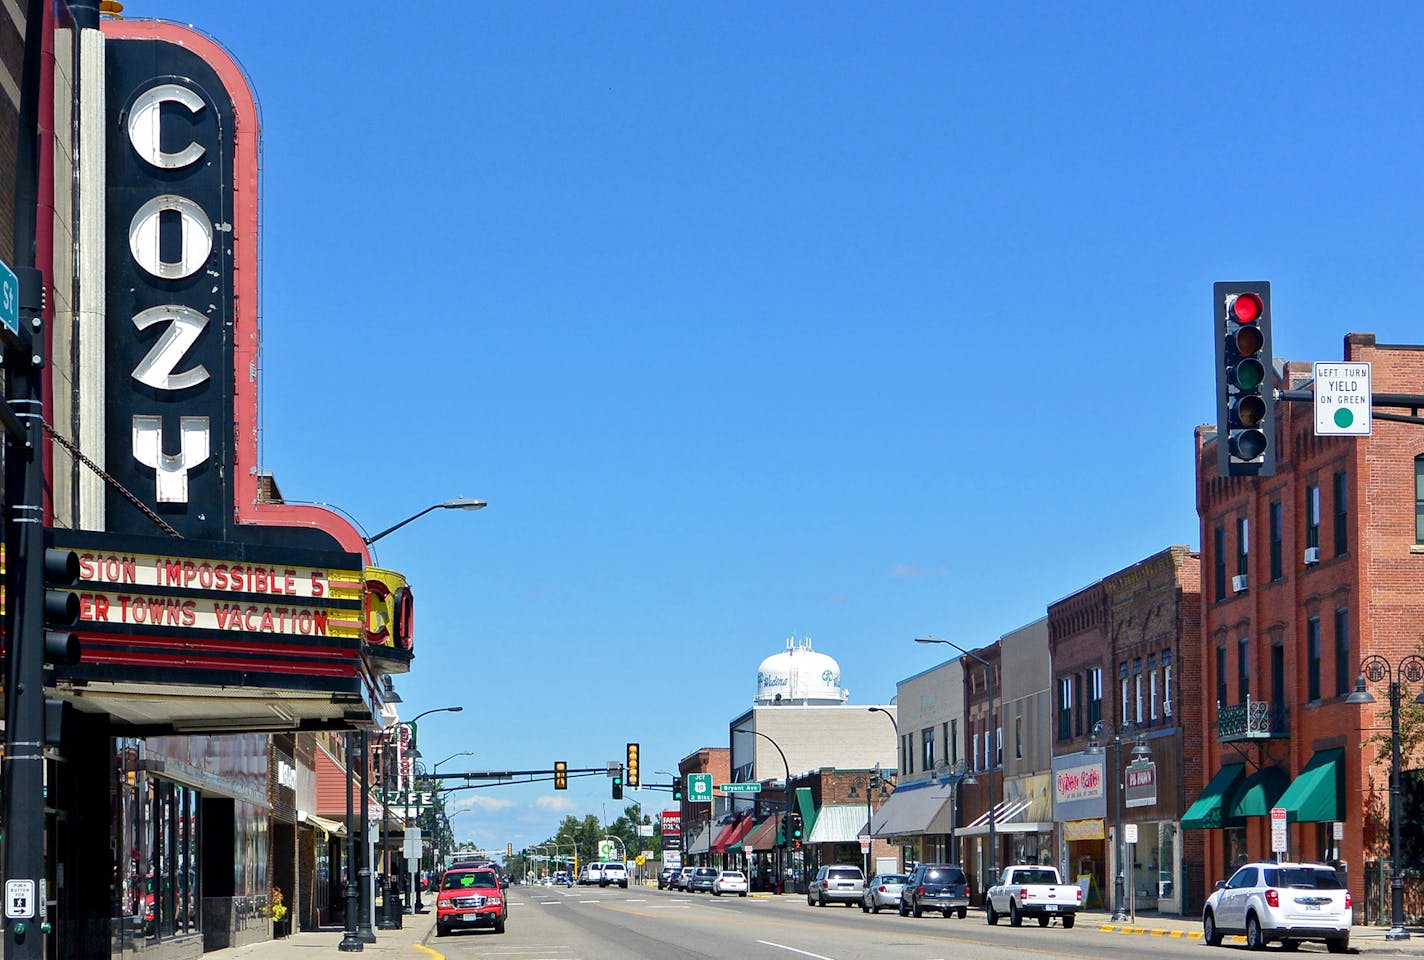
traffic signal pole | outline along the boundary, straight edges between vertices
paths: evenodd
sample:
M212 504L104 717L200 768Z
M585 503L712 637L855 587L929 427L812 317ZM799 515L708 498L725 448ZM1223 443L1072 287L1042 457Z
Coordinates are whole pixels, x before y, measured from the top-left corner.
M43 275L35 268L38 206L41 69L48 5L41 0L27 2L18 132L14 216L14 252L19 288L20 346L31 349L6 348L5 363L9 370L8 403L21 432L7 431L5 448L6 640L5 679L6 719L3 768L3 855L6 896L4 947L5 960L41 960L49 925L45 914L44 711L43 426Z

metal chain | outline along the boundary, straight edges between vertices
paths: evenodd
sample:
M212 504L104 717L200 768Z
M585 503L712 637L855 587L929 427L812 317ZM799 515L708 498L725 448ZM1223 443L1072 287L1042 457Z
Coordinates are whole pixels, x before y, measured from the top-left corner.
M115 489L166 533L173 538L183 539L181 534L119 482L81 452L71 441L57 433L51 424L44 420L40 421L48 435L94 472L106 483Z

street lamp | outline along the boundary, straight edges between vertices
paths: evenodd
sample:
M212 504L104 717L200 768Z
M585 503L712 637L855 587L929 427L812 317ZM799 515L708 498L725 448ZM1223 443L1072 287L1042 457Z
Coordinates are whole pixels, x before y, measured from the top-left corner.
M437 509L479 510L487 506L486 501L470 498L457 498L434 504L372 536L363 538L363 542L368 546L407 524Z
M993 773L997 762L1000 741L994 721L995 680L993 666L986 660L951 641L928 636L915 638L915 642L925 644L942 644L949 645L960 652L962 656L968 657L985 667L988 702L988 732L991 739L990 755L986 759L986 773L988 777L988 817L989 875L992 883L997 882L997 871L996 804Z
M871 706L866 709L871 713L881 713L890 721L898 739L899 732L897 720L891 712L882 707L876 706Z
M382 780L382 856L386 884L383 893L383 915L378 925L380 930L393 930L399 926L397 919L400 911L399 897L391 894L397 888L392 869L393 852L390 848L389 835L389 821L390 765L393 752L391 738L404 724L412 729L411 746L413 752L416 748L415 725L419 719L432 714L444 712L459 713L464 707L457 705L424 711L405 724L400 723L393 724L382 731Z
M950 847L948 854L950 862L963 866L963 859L958 850L957 826L959 818L958 799L959 801L958 787L961 783L972 786L978 783L972 772L966 759L962 758L951 764L942 760L935 766L935 773L942 783L948 782L951 788L950 808L951 813Z
M867 817L866 834L871 839L867 842L864 854L864 874L867 884L871 876L870 867L870 844L874 842L870 826L873 815L871 801L873 789L879 787L882 799L888 795L884 787L884 778L878 763L875 770L863 778L859 776L852 779L848 797L853 798L857 797L857 788L862 786L865 790L865 796Z
M1424 678L1424 658L1414 654L1406 655L1393 665L1381 655L1373 654L1361 658L1361 671L1354 691L1345 699L1348 704L1367 704L1375 702L1375 697L1366 689L1366 680L1374 684L1387 679L1390 705L1391 737L1391 761L1389 795L1389 811L1391 826L1391 927L1385 938L1392 941L1411 939L1404 925L1401 822L1401 778L1400 705L1402 695L1401 680L1418 685ZM1424 703L1424 691L1413 702Z
M462 751L451 755L435 763L432 770L432 775L438 773L439 766L448 761L462 756L473 756L475 751Z
M778 868L775 889L779 894L784 888L785 872L789 863L790 832L791 802L792 790L788 763L784 753L775 740L768 735L756 730L745 728L733 728L732 732L749 733L766 739L777 751L783 763L785 773L784 788L784 810L782 824L782 857ZM709 809L709 829L711 812Z
M1134 739L1136 743L1130 752L1135 762L1149 758L1152 754L1145 741L1145 733L1132 720L1123 720L1116 728L1106 720L1098 720L1092 729L1089 745L1084 752L1095 757L1105 752L1099 737L1111 736L1114 749L1114 773L1117 783L1115 857L1117 869L1114 880L1114 913L1111 919L1115 922L1124 922L1129 918L1124 907L1125 885L1124 867L1125 859L1122 818L1124 785L1121 751L1123 740Z

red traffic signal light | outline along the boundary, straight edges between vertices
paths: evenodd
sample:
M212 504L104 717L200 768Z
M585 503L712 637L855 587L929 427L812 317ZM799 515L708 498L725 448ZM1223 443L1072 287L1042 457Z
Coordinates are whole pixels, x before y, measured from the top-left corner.
M1270 286L1267 281L1218 283L1214 285L1214 327L1216 335L1217 385L1217 409L1220 473L1226 476L1269 476L1275 473L1274 387L1272 377Z

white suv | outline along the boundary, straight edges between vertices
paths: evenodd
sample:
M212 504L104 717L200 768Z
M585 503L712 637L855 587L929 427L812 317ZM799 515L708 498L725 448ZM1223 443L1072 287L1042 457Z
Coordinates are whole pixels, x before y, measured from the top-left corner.
M1219 945L1225 933L1243 933L1250 949L1262 949L1269 941L1279 941L1290 950L1303 941L1324 942L1330 954L1347 952L1352 920L1352 898L1334 869L1325 864L1258 862L1241 866L1228 882L1218 881L1203 911L1204 941L1211 946Z

